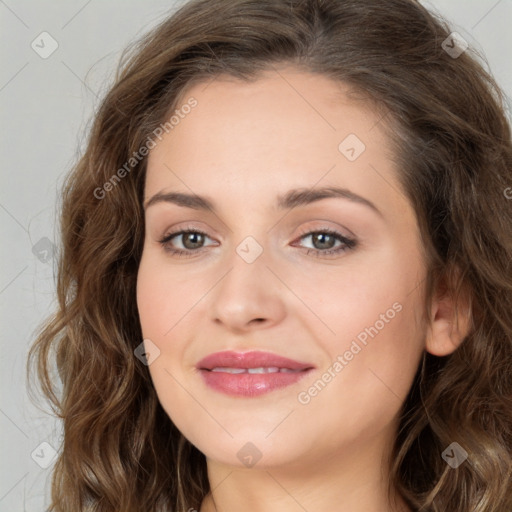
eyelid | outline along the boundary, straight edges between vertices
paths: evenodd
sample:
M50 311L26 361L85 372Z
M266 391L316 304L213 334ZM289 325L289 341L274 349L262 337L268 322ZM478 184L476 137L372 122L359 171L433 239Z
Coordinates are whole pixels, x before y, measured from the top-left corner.
M312 227L310 226L301 228L298 235L294 239L294 241L306 235L321 232L326 232L341 236L346 239L356 239L356 237L349 229L342 227L349 233L344 234L340 232L340 228L333 228L326 225L323 225L318 228ZM179 226L179 223L177 228L165 230L165 235L160 237L160 241L171 236L191 231L199 233L209 238L213 238L204 230L192 225Z
M330 233L342 237L346 239L356 239L356 235L347 229L343 228L348 233L344 235L341 231L342 227L331 227L325 224L318 227L320 228L308 226L300 229L299 234L296 238L300 238L306 235L314 233L321 233L325 232Z

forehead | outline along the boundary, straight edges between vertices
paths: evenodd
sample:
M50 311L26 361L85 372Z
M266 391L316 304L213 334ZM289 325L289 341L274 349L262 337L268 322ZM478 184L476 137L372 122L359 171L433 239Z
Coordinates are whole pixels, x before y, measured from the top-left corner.
M396 174L380 113L360 98L356 99L346 85L315 74L287 68L269 72L250 82L222 76L208 82L194 84L183 92L174 112L193 99L195 106L182 112L179 121L150 152L146 185L146 198L164 189L201 193L242 203L269 201L276 195L291 188L320 186L342 186L375 199L396 195L398 184L390 186Z

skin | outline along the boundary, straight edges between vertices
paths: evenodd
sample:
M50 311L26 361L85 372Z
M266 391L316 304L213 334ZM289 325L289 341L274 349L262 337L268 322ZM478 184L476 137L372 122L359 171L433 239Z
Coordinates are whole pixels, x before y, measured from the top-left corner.
M453 307L446 297L436 297L430 305L433 321L427 325L423 319L426 270L415 213L409 201L401 191L380 114L361 101L347 95L347 85L289 67L269 71L250 84L226 76L190 87L181 99L195 98L199 104L152 149L148 160L145 202L158 193L183 192L209 197L217 211L198 210L159 201L146 208L146 238L138 276L137 299L143 334L161 352L148 367L161 404L181 432L206 456L212 493L204 499L200 512L237 510L294 512L334 510L360 512L409 510L400 499L391 504L387 494L387 462L397 428L398 416L424 351L444 356L454 350L465 334L465 323L454 328ZM314 365L315 370L296 384L257 397L247 398L228 396L206 387L196 368L198 361L210 353L225 350L254 350L268 351ZM365 328L372 326L397 302L402 308L378 332L306 405L297 398L322 376ZM296 188L313 189L330 186L344 187L373 203L380 212L347 198L329 198L282 211L276 207L276 197ZM338 254L322 255L326 249L308 233L329 228L357 241L356 246ZM204 241L178 235L167 245L191 252L191 257L178 257L167 252L159 241L169 233L193 228L208 233ZM350 134L356 134L367 148L352 162L337 147ZM249 264L235 250L250 235L264 251ZM258 448L262 458L250 469L236 455L248 441ZM319 256L306 251L317 248Z

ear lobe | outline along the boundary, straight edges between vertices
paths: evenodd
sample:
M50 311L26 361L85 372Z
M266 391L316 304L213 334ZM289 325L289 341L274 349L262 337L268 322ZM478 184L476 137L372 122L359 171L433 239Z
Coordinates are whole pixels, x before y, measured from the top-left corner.
M435 356L446 356L454 352L464 340L469 333L471 326L471 303L469 293L460 293L458 304L456 304L454 298L448 293L444 293L433 300L431 307L431 319L426 338L426 351Z

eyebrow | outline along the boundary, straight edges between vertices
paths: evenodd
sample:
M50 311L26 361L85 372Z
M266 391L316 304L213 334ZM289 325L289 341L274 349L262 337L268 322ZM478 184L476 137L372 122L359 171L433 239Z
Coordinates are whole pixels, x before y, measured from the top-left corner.
M289 209L310 204L323 199L330 198L337 198L346 199L359 204L365 205L371 209L381 217L384 217L380 210L369 200L345 188L333 187L325 187L313 189L292 189L285 194L277 197L277 205L278 209ZM155 204L164 202L175 204L179 206L199 210L208 210L215 213L216 209L212 200L206 197L195 194L191 194L178 192L159 192L147 200L143 208L146 209Z

